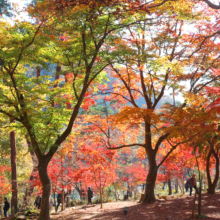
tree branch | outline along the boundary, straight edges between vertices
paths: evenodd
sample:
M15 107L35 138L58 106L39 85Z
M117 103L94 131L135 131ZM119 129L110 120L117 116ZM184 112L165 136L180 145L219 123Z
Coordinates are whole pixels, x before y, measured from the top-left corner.
M115 150L128 147L139 146L143 147L146 145L143 144L135 143L133 144L127 145L123 145L113 148L108 148L106 149Z
M216 5L211 2L208 0L200 0L206 3L210 8L216 9L220 9L220 5Z

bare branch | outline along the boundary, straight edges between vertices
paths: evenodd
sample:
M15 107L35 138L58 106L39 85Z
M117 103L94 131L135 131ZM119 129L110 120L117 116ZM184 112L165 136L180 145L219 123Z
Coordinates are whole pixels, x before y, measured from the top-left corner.
M106 149L115 150L123 148L136 146L145 147L145 145L143 144L135 143L133 144L127 145L123 145L113 148L108 148Z
M207 3L209 7L215 9L220 9L220 5L216 5L211 2L208 0L200 0L206 3L206 5Z

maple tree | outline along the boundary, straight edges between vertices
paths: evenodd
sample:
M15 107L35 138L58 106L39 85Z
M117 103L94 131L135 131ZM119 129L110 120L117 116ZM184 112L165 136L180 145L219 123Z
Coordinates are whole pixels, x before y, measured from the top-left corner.
M220 78L213 70L219 68L218 63L219 57L217 56L218 44L216 39L207 38L206 46L200 50L198 47L204 39L199 39L195 42L191 41L193 34L183 34L184 26L188 23L182 19L178 20L174 19L176 15L164 17L161 14L159 17L148 21L139 22L137 25L127 29L128 33L122 32L120 36L122 40L117 40L117 46L114 46L115 50L123 52L113 60L109 60L112 70L110 75L116 79L113 84L113 88L103 90L103 94L111 93L111 99L123 100L120 102L128 102L130 106L123 107L115 117L115 124L126 123L131 125L135 125L144 130L143 143L126 144L116 147L109 145L109 149L119 149L125 147L140 146L145 148L149 163L149 170L146 182L146 189L144 202L148 203L155 200L154 193L154 188L158 170L163 163L167 158L179 145L187 142L198 134L190 132L187 138L188 122L195 125L200 125L199 120L193 120L189 118L196 113L189 114L187 109L187 103L199 101L199 97L195 96L207 86ZM168 89L173 89L173 96L176 92L184 94L185 102L179 106L175 106L175 102L169 109L166 104L159 113L156 109ZM160 162L156 162L157 155L162 143L167 141L170 147L166 155ZM186 82L188 79L190 82L189 88L185 87L181 82ZM151 23L159 24L157 29L154 25L151 29ZM211 56L207 55L207 50L213 52ZM141 98L143 105L136 100ZM121 66L115 64L113 63L119 63ZM178 139L173 138L178 137Z
M158 174L162 174L156 179L163 182L168 181L175 180L176 190L176 194L178 190L178 181L179 179L181 184L182 182L182 190L183 192L184 184L184 177L187 170L195 166L192 162L193 155L188 146L179 146L165 161L161 167L160 170ZM159 160L161 160L167 153L165 149L160 149L160 153L161 157ZM168 144L164 142L164 148L168 148L169 150L169 146L165 146ZM171 189L169 189L169 194L171 194Z
M1 87L5 89L1 97L2 102L5 107L1 109L1 113L6 115L23 124L27 131L34 151L38 159L38 168L43 187L43 194L41 214L40 219L49 219L49 206L50 182L47 173L47 166L50 160L60 145L66 138L70 132L88 88L105 66L102 62L95 63L99 51L108 33L106 28L101 28L99 33L104 32L104 36L98 40L95 48L86 48L84 44L92 41L92 37L79 31L82 26L78 27L75 31L76 36L72 35L72 41L62 41L58 39L56 42L56 47L60 46L60 54L55 55L51 53L52 47L45 47L46 42L48 46L54 38L46 35L46 32L40 32L43 22L36 26L26 22L16 24L12 27L5 22L1 22L1 46L2 48L0 58L2 62L1 76L7 78L5 86L3 81ZM45 66L45 62L49 61L55 64L63 55L63 64L68 61L69 67L74 69L74 76L73 83L66 83L64 87L53 87L54 84L59 84L60 80L54 82L48 81L53 76L47 76L27 77L25 65L28 64L33 68L36 64ZM69 99L60 98L64 94L73 98L71 99L72 109L66 109L66 104ZM66 47L71 47L72 57L74 65L70 62L66 53ZM68 123L64 131L59 135L61 129L67 120ZM10 37L4 38L5 33L10 33ZM81 54L76 61L75 54ZM52 103L58 103L59 107L50 104ZM74 97L70 91L72 85ZM82 55L84 63L80 63ZM90 51L89 57L84 56ZM12 50L7 50L8 46ZM77 48L77 52L72 52ZM7 80L9 80L10 84L7 84ZM33 57L36 53L37 57ZM62 104L65 108L61 108Z
M109 56L108 51L102 44L107 43L107 39L114 30L123 27L122 23L128 26L128 21L116 21L115 16L112 12L104 8L109 13L109 17L101 14L95 18L98 22L94 23L84 15L91 16L90 11L86 12L86 7L75 7L75 12L73 13L72 8L67 7L65 17L62 13L52 17L43 17L44 2L39 2L34 9L36 9L34 16L38 23L33 25L27 22L18 22L13 27L5 22L1 22L1 46L2 48L0 56L2 68L1 71L1 77L8 80L2 82L1 87L4 88L4 94L2 93L1 98L3 106L0 110L1 113L21 123L27 131L31 145L38 159L38 169L43 189L42 206L40 219L49 219L49 206L50 182L47 172L47 167L49 162L59 147L70 133L81 106L83 104L87 91L95 85L97 76L100 75L100 79L105 78L101 71L109 64L102 57ZM65 66L60 74L66 74L73 73L72 81L63 83L62 78L52 81L53 77L49 74L37 76L33 74L28 76L26 65L38 72L39 68L48 68L48 63ZM4 34L9 34L10 37L5 38ZM63 37L55 37L58 34ZM70 108L66 108L67 102ZM67 126L62 130L64 124ZM52 7L50 13L53 14ZM82 20L77 19L81 16ZM40 14L37 13L39 8Z
M135 164L128 165L123 172L124 175L121 178L122 181L127 183L128 189L127 187L127 191L131 193L136 187L144 183L146 179L147 176L146 169L143 165L144 164L137 163L133 163ZM129 196L128 194L127 196Z
M104 134L100 129L101 124L107 126L107 122L106 119L96 115L83 115L77 120L80 125L74 126L73 131L74 135L70 135L70 136L64 145L71 146L76 155L76 163L78 167L78 171L81 175L78 181L82 183L82 187L84 191L87 191L88 185L99 194L102 208L104 191L106 187L112 184L117 178L115 171L117 167L116 163L116 158L117 154L107 149L103 138Z
M94 101L91 97L100 89L105 93L111 94L106 100L117 100L116 108L130 102L130 106L123 106L119 113L104 120L97 116L90 119L97 120L93 128L99 135L95 136L97 141L111 150L134 146L140 146L144 148L149 162L149 169L144 202L154 202L154 188L158 170L163 163L179 145L187 142L198 134L197 128L210 119L194 108L189 108L188 105L204 104L201 92L210 84L214 84L219 78L219 73L218 13L215 13L216 25L211 25L211 12L205 14L204 18L191 7L195 4L190 1L166 1L157 2L117 0L111 1L68 1L54 0L52 1L40 1L29 7L29 13L36 21L36 25L28 22L17 22L12 26L4 21L0 21L0 72L1 76L0 111L2 118L6 116L18 122L26 131L29 150L37 156L39 174L43 189L43 198L40 219L49 220L49 209L50 181L48 177L47 168L50 161L70 133L79 113L82 109L87 111ZM112 76L116 79L110 87L103 86L97 87L99 83L107 78L103 71L109 64ZM161 111L156 109L165 95L169 90L173 90L174 105L164 105ZM175 94L182 94L185 100L181 105L175 105ZM164 157L157 158L164 143L168 143ZM184 28L193 23L193 31L186 34ZM182 83L190 83L189 89ZM132 128L133 134L125 131ZM113 141L112 136L119 138ZM204 115L199 118L197 114ZM183 136L182 130L186 131ZM51 75L49 68L53 71ZM143 137L138 138L137 134Z
M219 179L219 155L218 151L219 149L218 136L219 136L216 131L213 131L212 134L208 133L203 136L205 136L204 138L197 141L197 143L194 143L195 148L198 152L199 158L200 170L205 170L207 178L207 182L208 186L207 192L211 194L214 194L217 186L217 183Z
M80 148L80 152L78 152L77 156L79 160L79 163L80 171L82 174L82 181L85 186L90 186L98 192L100 196L101 207L102 209L103 203L103 197L104 191L106 187L114 182L116 178L115 170L117 166L114 163L114 154L111 150L107 150L105 146L103 147L101 143L93 143L89 141L83 144L85 145L81 147Z
M0 178L0 195L4 195L10 192L11 190L11 185L7 179L5 175L5 173L6 171L10 171L10 167L4 165L0 165L0 169L1 173Z
M200 166L204 164L206 166L199 169L202 170L206 170L207 179L208 185L208 193L213 194L215 193L216 186L219 179L219 152L218 154L219 148L219 127L218 123L219 119L219 113L218 115L219 109L217 102L218 104L218 98L215 93L210 95L210 91L216 90L215 89L215 87L207 87L205 93L204 91L203 96L205 96L206 103L205 103L202 116L204 115L204 111L208 114L210 115L209 120L207 120L206 127L209 126L209 129L204 132L204 124L202 128L204 133L202 139L201 136L196 138L192 143L199 152L199 156L204 160L200 161ZM215 174L213 179L212 181L212 177L211 173L213 173L215 172ZM213 172L213 168L215 171Z
M51 183L51 192L53 193L54 197L55 198L56 198L55 194L58 193L62 193L62 198L63 196L62 203L66 202L64 200L64 190L73 190L76 184L80 179L81 175L80 170L66 164L65 163L65 157L60 158L58 153L53 158L49 164L48 169L48 175L50 179ZM42 191L42 183L41 183L38 171L35 171L33 175L34 178L30 181L32 187L37 187L38 191ZM55 202L55 208L56 206L56 200Z

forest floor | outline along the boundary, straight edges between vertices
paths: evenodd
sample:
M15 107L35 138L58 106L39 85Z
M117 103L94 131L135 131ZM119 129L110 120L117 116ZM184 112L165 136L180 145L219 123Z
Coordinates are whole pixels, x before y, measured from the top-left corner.
M105 203L103 205L103 209L100 209L100 204L93 206L76 206L74 211L72 207L61 212L57 213L57 215L51 215L51 219L62 220L146 220L187 220L191 219L192 210L194 198L194 194L193 196L185 196L174 198L171 196L167 196L165 200L157 200L155 203L147 205L138 204L138 202L134 201L125 201ZM220 220L220 191L214 195L202 194L202 215L200 218L196 217L194 219ZM128 213L125 215L123 212L123 208L127 207ZM197 214L198 206L196 201L195 210L194 214ZM196 200L198 202L198 195Z

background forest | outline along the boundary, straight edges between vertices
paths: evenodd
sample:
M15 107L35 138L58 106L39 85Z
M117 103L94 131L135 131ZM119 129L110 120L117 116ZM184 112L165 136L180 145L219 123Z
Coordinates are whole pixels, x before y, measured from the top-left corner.
M201 192L215 193L219 186L219 139L220 127L219 123L220 35L220 7L216 4L206 1L186 1L104 0L100 1L74 0L53 0L28 2L27 7L21 12L19 8L5 0L0 2L0 84L0 130L1 134L0 151L0 192L1 198L7 197L11 204L12 215L22 208L33 207L35 197L39 192L42 196L39 220L49 220L49 199L51 194L55 199L58 193L62 193L62 209L87 202L86 190L90 186L94 192L94 201L101 204L105 202L131 199L139 200L146 205L165 195L184 194L186 181L196 172L197 186ZM27 13L28 19L16 19L13 15Z

